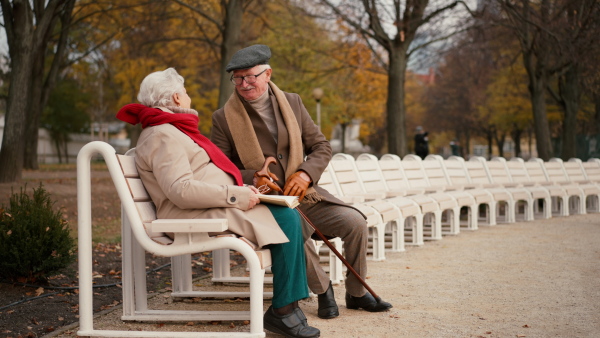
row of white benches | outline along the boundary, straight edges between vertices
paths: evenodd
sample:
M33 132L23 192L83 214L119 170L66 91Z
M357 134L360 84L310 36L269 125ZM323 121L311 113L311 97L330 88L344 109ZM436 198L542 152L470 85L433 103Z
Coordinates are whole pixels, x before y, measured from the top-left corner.
M244 240L236 237L210 237L207 233L225 231L229 225L224 219L157 220L154 206L138 176L133 155L117 155L113 147L106 143L95 141L84 146L79 153L77 163L78 187L78 234L80 318L79 336L112 337L263 337L263 298L271 295L264 292L265 271L270 265L270 250L254 251ZM360 155L357 160L346 154L336 154L318 184L363 212L372 231L373 245L373 260L385 260L386 246L392 251L405 251L405 245L423 245L424 240L440 240L444 234L456 235L463 229L476 230L480 221L492 225L498 222L513 222L518 218L529 220L573 213L598 212L598 199L600 176L600 161L596 159L584 163L575 160L564 163L557 160L549 162L494 159L490 162L478 157L465 162L460 158L445 160L438 156L430 156L423 161L410 155L401 160L395 155L385 155L380 160L369 154ZM131 331L94 328L93 315L91 180L90 161L99 155L104 159L122 204L122 260L123 320L134 321L186 322L193 321L250 320L249 332L187 332ZM187 311L149 308L147 300L145 252L172 258L173 297L250 297L249 311ZM203 291L192 288L191 253L213 251L213 281L237 281L229 273L229 249L242 253L248 263L249 292ZM335 283L343 280L341 263L330 253L329 260L330 277ZM176 240L172 241L162 235L164 231L174 232ZM461 209L466 209L467 219L461 222ZM390 235L390 244L386 245L386 232ZM336 245L341 249L341 240L335 239Z
M480 224L495 225L502 222L511 223L517 220L530 221L536 219L600 211L600 160L595 158L585 162L574 158L567 162L554 158L547 162L537 159L524 160L520 158L514 158L508 161L499 157L488 161L481 157L473 157L467 161L460 157L453 156L445 160L440 155L430 155L423 160L416 155L408 155L401 159L395 155L386 154L379 159L370 154L361 154L356 160L348 154L335 154L319 184L341 199L360 208L368 210L369 222L373 229L373 260L385 260L385 248L389 246L391 251L404 251L405 245L423 245L424 240L439 240L444 235L456 235L462 230L476 230ZM385 233L391 234L391 246L385 244Z

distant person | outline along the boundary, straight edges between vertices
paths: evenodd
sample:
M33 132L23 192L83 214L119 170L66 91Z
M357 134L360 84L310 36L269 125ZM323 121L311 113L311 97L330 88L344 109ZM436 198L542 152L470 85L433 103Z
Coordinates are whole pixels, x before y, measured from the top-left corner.
M457 139L453 139L450 143L451 153L454 156L460 156L460 148L459 143Z
M415 154L423 159L429 154L428 136L428 132L424 132L423 128L419 125L416 129L416 133L414 139Z

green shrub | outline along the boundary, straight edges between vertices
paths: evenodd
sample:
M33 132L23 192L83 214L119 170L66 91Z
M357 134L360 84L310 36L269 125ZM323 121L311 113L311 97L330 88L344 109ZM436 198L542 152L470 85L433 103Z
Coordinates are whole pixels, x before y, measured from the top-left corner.
M74 261L75 240L71 237L67 221L63 219L61 210L54 211L50 194L40 185L38 189L34 188L32 198L25 193L25 188L21 188L20 193L15 193L11 195L8 209L3 205L0 209L0 277L21 282L35 282L44 281L53 274L66 267Z

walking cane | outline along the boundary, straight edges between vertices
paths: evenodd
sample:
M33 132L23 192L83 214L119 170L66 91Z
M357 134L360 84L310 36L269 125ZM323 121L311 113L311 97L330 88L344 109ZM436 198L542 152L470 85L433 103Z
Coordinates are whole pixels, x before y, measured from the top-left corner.
M372 290L366 282L355 270L350 264L342 255L329 241L325 236L300 209L298 206L296 209L303 218L313 229L315 233L342 262L347 268L360 282L370 293L375 299L377 303L381 303L381 298ZM276 163L276 159L272 157L267 157L261 170L258 171L256 175L266 177L272 180L270 176L268 166L272 164Z
M349 263L333 245L329 241L320 231L308 218L298 207L296 209L308 224L314 229L315 233L329 248L342 262L348 269L361 283L370 293L375 299L380 304L381 299L369 286L364 280Z

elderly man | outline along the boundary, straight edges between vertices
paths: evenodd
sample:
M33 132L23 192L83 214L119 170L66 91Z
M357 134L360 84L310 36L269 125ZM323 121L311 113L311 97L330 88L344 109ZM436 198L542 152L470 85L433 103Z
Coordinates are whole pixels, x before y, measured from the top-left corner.
M368 235L365 218L359 211L343 203L317 184L332 155L330 144L312 120L298 95L282 91L271 81L272 70L268 63L271 56L270 47L263 45L253 45L235 53L226 68L226 72L233 72L231 79L236 89L224 107L214 112L211 139L232 161L241 170L244 182L258 187L263 186L285 195L299 196L301 202L300 209L319 229L326 236L342 238L344 244L345 258L363 279L367 276L366 252ZM318 294L318 317L326 319L340 316L329 278L320 266L318 256L312 244L307 242L305 246L308 284L313 293ZM390 303L375 300L354 275L348 273L346 277L346 306L350 309L363 309L373 312L385 311L392 307ZM271 178L257 175L267 157L276 157L277 163L271 167Z

